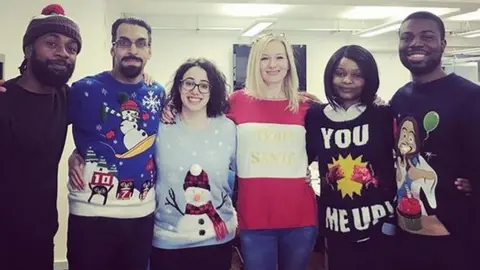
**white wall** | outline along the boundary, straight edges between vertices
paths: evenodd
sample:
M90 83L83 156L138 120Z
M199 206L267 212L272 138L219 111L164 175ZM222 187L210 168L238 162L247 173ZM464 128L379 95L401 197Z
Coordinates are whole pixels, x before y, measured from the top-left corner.
M111 67L111 58L109 52L110 44L109 39L110 25L109 18L106 18L106 2L97 0L72 1L70 0L57 0L55 1L63 6L68 16L77 21L79 25L83 41L82 51L78 57L76 68L72 81L74 81L89 74L96 73ZM27 6L26 1L2 1L0 8L0 21L2 25L2 36L0 44L0 54L5 54L5 78L11 78L19 75L18 68L23 59L22 39L29 21L34 16L40 14L42 8L46 5L52 3L52 1L46 0L29 0ZM66 160L68 156L74 148L71 135L69 134L59 172L59 197L58 201L59 223L59 230L55 239L55 259L58 263L66 261L66 232L68 212L68 205L66 199L67 191L66 187L67 177L67 171Z
M379 94L382 98L388 100L396 90L410 79L408 71L401 65L396 52L396 46L397 42L395 36L388 36L384 38L379 38L374 41L366 39L352 39L345 35L317 34L291 34L286 35L293 44L307 44L307 91L314 93L324 100L323 87L323 74L326 63L335 50L346 44L357 44L362 45L373 52L379 67L381 83ZM176 31L154 30L152 47L153 55L147 67L147 72L151 73L157 80L164 84L171 81L174 72L179 65L188 58L202 56L214 61L227 76L229 84L232 84L233 43L249 43L249 41L238 37L236 33L220 33L185 31Z

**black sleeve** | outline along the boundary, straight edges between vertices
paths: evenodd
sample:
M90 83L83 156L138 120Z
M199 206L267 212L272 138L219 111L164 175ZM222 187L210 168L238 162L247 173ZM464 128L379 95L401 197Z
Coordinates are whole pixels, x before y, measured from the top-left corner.
M306 140L306 149L308 160L309 165L318 158L318 143L320 142L320 138L321 134L319 122L319 113L321 113L321 105L313 104L309 109L306 114L305 118Z
M2 149L2 151L0 151L0 157L2 153L7 153L4 148L6 142L7 132L9 132L7 122L6 111L6 107L5 109L6 104L5 97L6 93L4 93L0 92L0 142L0 149Z
M390 202L395 209L395 201L397 189L396 176L396 172L394 164L394 134L394 114L392 108L389 106L383 106L379 108L378 117L382 121L379 123L379 132L381 132L381 139L379 147L379 152L377 164L382 164L377 167L376 175L381 182L380 186L383 190L382 194L384 194L384 200ZM384 221L393 225L397 224L396 215L391 215Z
M13 136L10 119L9 110L9 105L14 103L11 97L11 93L0 93L0 158L0 184L4 186L11 185L6 182L10 180L9 172L8 169L12 159L11 155L16 153L17 149L14 148L13 142ZM9 87L7 91L14 91Z
M472 186L473 193L477 198L480 194L480 176L478 173L478 164L480 152L480 121L479 123L480 115L480 88L475 90L479 93L473 93L466 97L464 104L462 107L462 115L460 120L462 127L462 140L464 144L464 162L467 164L462 164L465 168L464 172L465 178L469 179Z
M379 117L382 121L380 124L380 129L382 141L381 140L382 147L380 148L382 152L380 156L382 160L379 161L383 164L379 173L381 178L384 182L384 186L389 190L388 194L390 194L391 198L386 198L392 201L396 195L396 191L397 187L395 178L396 176L394 165L395 164L394 153L394 143L395 139L394 128L394 114L392 108L389 106L383 106L380 108Z
M463 145L461 153L462 161L460 171L463 174L459 176L468 179L472 188L471 198L472 208L470 212L471 214L472 227L471 239L472 248L476 250L478 248L480 240L480 232L478 228L480 225L480 176L478 168L479 167L480 143L480 88L477 88L466 97L462 106L462 112L459 120L461 124L460 139Z
M11 99L12 94L8 92L2 93L4 92L0 92L0 145L2 150L0 152L4 153L8 153L8 152L4 147L8 145L8 139L10 139L10 136L6 136L8 135L10 131L9 118L8 114L9 110L9 105L13 103ZM10 88L9 87L7 91L14 91L14 90Z

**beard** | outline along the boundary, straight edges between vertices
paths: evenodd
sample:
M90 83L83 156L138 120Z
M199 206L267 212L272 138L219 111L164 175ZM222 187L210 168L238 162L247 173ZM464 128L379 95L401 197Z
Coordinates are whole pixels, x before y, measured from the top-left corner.
M400 53L400 58L401 62L413 75L418 76L424 75L428 74L432 72L441 65L441 60L442 54L440 53L433 53L423 61L419 62L414 62L409 60L408 57L408 52L405 51Z
M43 85L50 87L58 88L64 86L68 82L72 75L75 68L75 65L67 61L62 59L54 60L47 60L43 61L38 58L35 51L33 51L32 56L28 61L28 66L29 64L33 75L37 80L37 81ZM50 67L50 65L61 65L66 67L64 70L60 70Z
M141 66L129 65L124 65L120 62L120 73L127 78L132 79L137 77L141 74L143 73L143 60L140 58L133 56L125 56L121 61L121 62L130 60L134 60L139 62Z

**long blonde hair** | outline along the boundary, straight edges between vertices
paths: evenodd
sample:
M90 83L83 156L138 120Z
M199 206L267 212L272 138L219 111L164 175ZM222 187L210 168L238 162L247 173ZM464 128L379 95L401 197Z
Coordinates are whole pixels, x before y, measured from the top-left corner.
M288 109L295 112L299 107L300 98L298 93L299 83L295 60L292 47L283 35L274 35L270 33L261 36L253 42L248 59L245 90L248 94L256 98L262 98L261 89L265 89L266 85L261 75L260 66L260 61L261 57L269 43L273 41L279 41L284 45L289 63L289 68L283 82L282 88L289 102Z

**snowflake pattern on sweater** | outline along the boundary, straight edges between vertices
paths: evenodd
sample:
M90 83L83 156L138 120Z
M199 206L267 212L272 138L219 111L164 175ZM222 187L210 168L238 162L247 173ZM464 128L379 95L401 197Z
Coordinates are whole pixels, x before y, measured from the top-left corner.
M104 72L97 75L85 78L73 84L68 96L69 120L72 124L75 143L77 150L85 159L84 179L87 183L86 189L79 191L69 187L70 210L73 214L88 216L102 216L120 218L140 217L153 212L155 201L153 189L156 175L156 168L154 158L154 144L159 124L161 108L165 99L165 93L162 86L155 84L150 87L143 82L136 84L123 84L114 79L109 72Z

